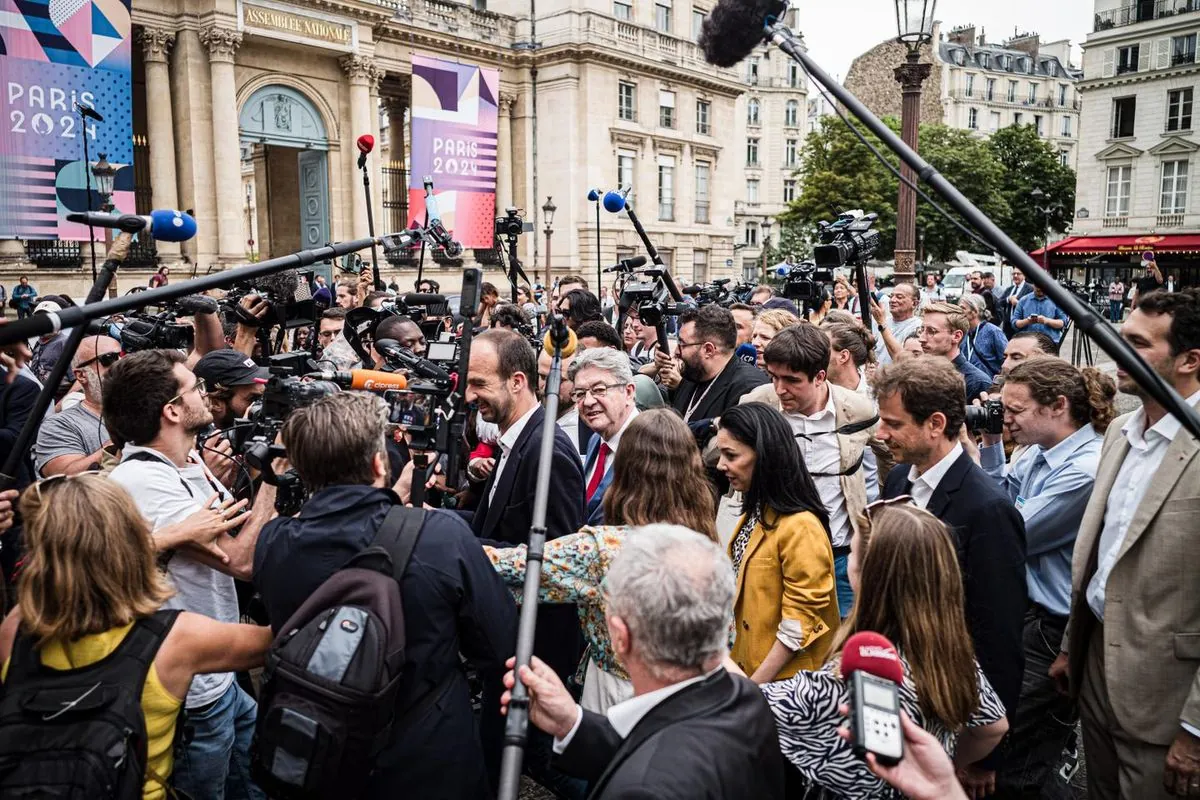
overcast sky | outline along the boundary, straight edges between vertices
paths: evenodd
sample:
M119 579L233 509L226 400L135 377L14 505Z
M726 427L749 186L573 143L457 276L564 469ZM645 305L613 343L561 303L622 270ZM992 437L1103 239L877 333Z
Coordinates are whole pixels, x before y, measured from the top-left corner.
M843 81L853 59L882 41L897 36L894 0L840 0L832 3L819 0L791 0L799 10L799 24L810 53L825 70ZM974 23L978 34L980 26L985 29L988 41L998 42L1012 36L1014 27L1039 33L1045 42L1066 38L1075 46L1073 59L1078 67L1079 45L1092 27L1095 4L1090 0L1007 0L1000 2L980 0L940 0L936 7L936 16L945 31L965 23Z

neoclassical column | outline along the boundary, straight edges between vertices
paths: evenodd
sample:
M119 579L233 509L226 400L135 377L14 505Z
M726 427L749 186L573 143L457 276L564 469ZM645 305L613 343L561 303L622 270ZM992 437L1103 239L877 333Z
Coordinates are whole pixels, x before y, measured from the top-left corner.
M389 143L389 163L402 169L406 158L405 124L404 116L409 106L409 99L405 96L387 98L384 102L388 115Z
M234 55L241 43L242 35L233 29L211 27L200 31L201 41L208 50L210 60L216 209L218 224L218 255L223 260L240 260L244 255L244 218L241 194L241 170L234 62Z
M174 128L171 100L169 53L175 42L175 33L158 28L142 27L140 37L144 52L146 93L154 101L147 103L147 127L150 150L150 175L152 186L152 206L157 209L172 209L178 207L178 199ZM176 261L180 255L180 243L163 241L157 243L157 250L163 261Z
M377 123L371 118L375 112L371 102L371 97L382 75L372 59L349 54L340 58L339 62L349 78L350 126L345 132L350 143L346 155L352 169L357 173L357 150L353 143L359 135L374 131ZM353 202L353 229L349 238L363 237L369 233L365 199L359 177L351 191ZM368 162L372 175L377 174L378 152L369 157ZM372 192L378 196L378 189Z
M499 109L496 160L496 193L497 215L503 215L505 208L515 205L513 198L512 112L516 101L516 95L502 92L499 97Z

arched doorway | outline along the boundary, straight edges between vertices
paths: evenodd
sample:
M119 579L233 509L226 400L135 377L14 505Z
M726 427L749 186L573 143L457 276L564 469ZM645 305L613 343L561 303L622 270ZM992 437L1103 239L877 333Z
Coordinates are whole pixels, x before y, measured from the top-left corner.
M281 85L266 85L254 91L243 105L239 117L244 173L253 186L254 212L258 240L254 247L263 259L323 245L329 240L329 218L328 135L320 113L311 101L297 90ZM247 193L247 214L251 213L250 192Z

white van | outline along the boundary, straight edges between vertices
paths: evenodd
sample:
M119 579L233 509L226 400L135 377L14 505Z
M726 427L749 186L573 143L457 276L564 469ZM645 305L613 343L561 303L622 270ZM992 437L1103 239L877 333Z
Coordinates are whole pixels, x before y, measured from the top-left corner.
M954 267L945 274L942 281L944 293L948 301L957 302L964 292L965 287L969 287L969 277L971 273L980 270L973 267Z

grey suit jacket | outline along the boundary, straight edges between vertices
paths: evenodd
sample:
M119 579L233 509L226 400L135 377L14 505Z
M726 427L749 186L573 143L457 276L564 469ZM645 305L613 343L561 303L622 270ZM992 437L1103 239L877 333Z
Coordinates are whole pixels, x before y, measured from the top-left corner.
M1132 519L1107 583L1103 628L1105 673L1109 700L1124 731L1148 743L1168 746L1178 733L1181 720L1200 729L1200 533L1200 443L1184 429L1175 436ZM1108 498L1130 446L1121 429L1131 414L1116 418L1106 433L1094 490L1080 526L1072 561L1072 610L1064 644L1069 656L1071 685L1077 693L1084 673L1088 645L1097 621L1086 600L1086 589L1098 567L1099 543Z

